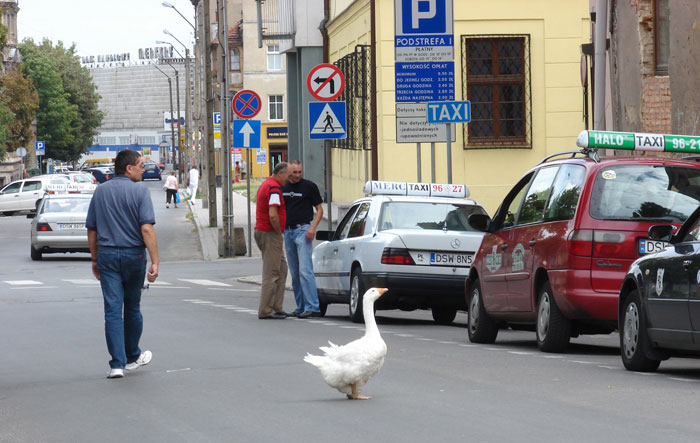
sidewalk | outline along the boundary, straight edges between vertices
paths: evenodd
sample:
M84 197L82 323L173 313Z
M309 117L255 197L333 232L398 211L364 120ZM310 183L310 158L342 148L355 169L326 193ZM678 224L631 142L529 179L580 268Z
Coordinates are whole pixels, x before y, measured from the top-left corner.
M201 199L194 200L194 205L189 199L185 201L193 214L201 245L204 260L210 261L219 259L218 244L218 228L223 226L222 221L222 188L216 187L217 209L217 222L218 226L214 227L209 226L209 209L203 209ZM247 248L249 248L248 229L247 198L237 192L233 192L233 228L243 227ZM344 215L350 203L331 203L333 227L337 225L339 212ZM320 230L328 230L327 211L327 204L323 203L324 217L318 228ZM261 253L254 240L251 238L252 248L249 249L252 257L260 257ZM251 222L254 228L255 220L255 203L250 202ZM180 189L181 197L186 194L185 189ZM251 228L251 236L253 232Z

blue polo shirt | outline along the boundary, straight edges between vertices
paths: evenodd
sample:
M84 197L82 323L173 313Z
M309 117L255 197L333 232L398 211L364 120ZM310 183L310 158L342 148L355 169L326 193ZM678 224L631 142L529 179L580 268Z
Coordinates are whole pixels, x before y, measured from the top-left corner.
M133 181L125 175L118 175L99 185L95 191L89 207L86 222L86 228L93 231L97 231L97 246L124 247L145 247L140 227L145 224L155 224L155 216L153 206L148 188L141 184Z

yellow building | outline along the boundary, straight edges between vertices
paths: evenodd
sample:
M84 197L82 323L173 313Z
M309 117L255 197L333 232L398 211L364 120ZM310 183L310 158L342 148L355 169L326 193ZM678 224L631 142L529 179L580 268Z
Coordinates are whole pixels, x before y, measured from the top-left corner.
M580 70L581 44L590 42L589 0L497 0L490 2L474 0L454 0L454 24L455 100L472 100L472 124L456 126L456 140L452 144L452 182L468 184L473 199L481 202L491 214L516 180L529 168L549 154L575 148L575 138L584 127ZM328 26L328 59L332 64L345 59L365 47L373 50L369 73L375 93L370 95L373 129L376 139L368 147L366 133L343 145L344 149L332 149L333 201L351 201L361 196L362 185L368 177L396 181L417 181L417 143L397 143L394 58L394 0L340 0L331 4L331 20ZM436 182L447 182L446 143L435 143ZM430 143L421 143L421 181L431 181ZM348 113L357 117L358 93L350 91ZM367 107L360 106L360 112L367 112Z

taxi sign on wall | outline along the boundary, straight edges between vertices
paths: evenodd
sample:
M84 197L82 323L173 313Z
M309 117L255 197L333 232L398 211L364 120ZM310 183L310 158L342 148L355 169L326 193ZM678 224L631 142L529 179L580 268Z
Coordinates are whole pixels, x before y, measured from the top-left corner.
M363 193L373 195L391 195L414 196L437 197L465 198L469 196L469 191L466 185L458 184L417 183L405 182L371 181L367 181L363 188Z
M700 137L696 136L641 133L615 132L611 131L588 131L584 130L579 135L576 142L577 146L583 148L596 149L600 148L607 149L615 149L645 151L667 152L700 153Z

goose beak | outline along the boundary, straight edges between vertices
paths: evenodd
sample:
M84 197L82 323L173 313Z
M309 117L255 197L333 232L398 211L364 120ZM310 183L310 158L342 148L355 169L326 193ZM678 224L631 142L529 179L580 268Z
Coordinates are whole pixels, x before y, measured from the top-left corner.
M384 293L388 291L388 288L375 288L380 295L380 296L384 294Z

